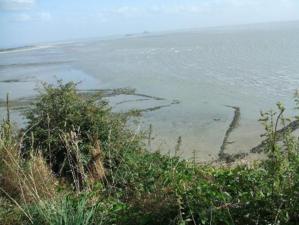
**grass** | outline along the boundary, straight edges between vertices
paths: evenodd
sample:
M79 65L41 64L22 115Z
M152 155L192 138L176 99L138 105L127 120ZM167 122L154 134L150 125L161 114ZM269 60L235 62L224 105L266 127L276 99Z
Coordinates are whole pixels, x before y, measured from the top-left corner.
M61 198L50 201L39 201L34 207L30 209L30 213L33 215L32 219L32 223L37 225L42 224L46 224L61 225L59 224L68 225L88 225L93 222L96 208L96 204L91 206L90 207L88 199L83 197L79 198L74 198L69 195Z
M146 150L144 138L151 134L136 134L127 127L128 115L112 113L107 103L101 100L79 95L73 83L58 83L58 86L47 86L27 113L28 127L23 131L16 130L10 121L5 120L0 129L0 224L44 224L48 225L89 224L143 225L152 224L163 225L172 224L176 225L191 224L237 224L298 224L299 218L299 162L298 139L287 130L278 141L276 136L278 124L287 125L288 121L283 115L285 109L279 104L277 113L263 113L262 122L265 127L265 136L268 141L264 146L264 152L267 156L267 160L237 165L219 165L199 164L176 157L165 156L158 153L151 153ZM175 151L179 151L181 141L179 139Z

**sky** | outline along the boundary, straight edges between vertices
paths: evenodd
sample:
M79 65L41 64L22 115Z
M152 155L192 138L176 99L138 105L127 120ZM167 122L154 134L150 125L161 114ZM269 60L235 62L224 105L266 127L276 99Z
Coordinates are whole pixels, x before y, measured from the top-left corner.
M135 33L176 30L205 27L278 21L282 21L299 20L299 0L189 0L0 0L0 48L26 45L30 44L72 40Z

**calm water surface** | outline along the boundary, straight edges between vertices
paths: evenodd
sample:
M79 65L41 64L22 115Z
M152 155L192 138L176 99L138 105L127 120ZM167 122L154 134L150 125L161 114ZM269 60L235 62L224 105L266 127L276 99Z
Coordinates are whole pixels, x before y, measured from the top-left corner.
M90 89L121 88L126 87L135 88L138 93L162 98L165 100L157 100L145 98L141 96L118 96L109 99L115 111L125 111L132 108L144 109L163 105L170 106L145 113L139 124L133 126L137 129L147 129L149 124L153 124L153 135L152 150L159 149L163 152L173 152L178 137L182 136L182 155L187 158L192 156L192 152L196 150L196 156L201 160L216 157L226 131L235 112L226 105L241 107L241 118L238 128L234 130L230 138L231 144L226 152L245 152L259 142L262 129L258 122L260 110L267 110L275 107L276 101L282 101L290 109L289 113L293 114L292 96L299 85L299 22L270 24L223 28L217 28L193 31L168 33L106 40L90 41L50 45L30 49L0 53L0 98L4 99L7 91L13 99L35 95L41 81L53 82L57 79L81 81L79 87L83 89ZM170 104L178 100L180 104ZM13 115L17 117L18 113L14 111Z

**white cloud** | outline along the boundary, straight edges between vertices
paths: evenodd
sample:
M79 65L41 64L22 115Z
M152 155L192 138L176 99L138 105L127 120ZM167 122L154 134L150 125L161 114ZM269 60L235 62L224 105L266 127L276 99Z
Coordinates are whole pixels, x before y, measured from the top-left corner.
M32 17L28 14L24 13L20 13L20 14L15 15L13 19L14 21L19 22L24 22L31 21L32 19Z
M48 12L41 12L37 14L37 19L45 22L50 21L52 19L52 15Z
M51 20L52 18L51 14L47 12L39 12L37 13L18 13L13 15L11 21L18 22L29 22L27 21L33 22L31 21L40 22L47 22Z
M141 24L144 20L144 24L149 27L163 27L163 29L182 27L187 27L208 26L234 24L250 23L254 23L272 21L297 20L299 19L299 0L202 0L198 1L192 0L187 0L183 1L179 0L166 1L160 0L153 0L145 4L126 4L116 7L98 9L98 11L91 15L91 19L86 19L86 23L91 20L93 20L99 23L111 24L130 22L139 23ZM159 21L157 25L157 20Z
M181 14L183 13L198 14L210 12L230 12L234 10L246 11L250 11L261 10L267 12L267 10L273 9L273 8L282 10L287 9L298 8L299 2L298 0L239 0L207 0L205 1L201 1L197 3L187 3L175 4L169 7L164 7L160 8L160 13L166 13Z
M140 8L134 7L125 6L117 8L113 10L112 9L112 13L119 15L129 17L127 16L131 16L140 15L140 14L143 10Z
M135 17L143 15L148 11L142 8L127 6L122 6L120 7L108 9L104 9L100 10L97 14L97 16L106 21L108 18L115 17Z
M34 5L35 4L35 0L0 0L0 10L27 10L31 9Z
M161 8L161 13L176 14L197 14L209 12L211 9L211 5L206 3L207 2L201 2L203 3L193 4L187 4L175 5L171 7L167 8Z

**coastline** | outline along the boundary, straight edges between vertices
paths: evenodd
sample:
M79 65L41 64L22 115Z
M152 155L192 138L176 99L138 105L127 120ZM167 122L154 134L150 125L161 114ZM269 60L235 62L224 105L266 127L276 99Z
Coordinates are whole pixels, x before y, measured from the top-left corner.
M30 51L42 49L45 49L53 47L53 45L42 45L38 46L32 45L33 46L28 46L12 48L6 48L0 49L0 54L14 53Z

